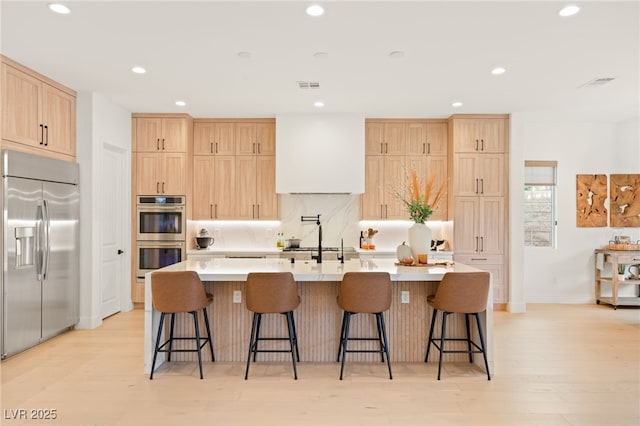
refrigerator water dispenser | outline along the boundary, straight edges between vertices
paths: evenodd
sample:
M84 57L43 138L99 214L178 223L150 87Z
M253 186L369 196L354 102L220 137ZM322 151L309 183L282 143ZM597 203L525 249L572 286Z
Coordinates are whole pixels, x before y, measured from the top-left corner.
M34 244L35 227L15 227L15 239L16 261L16 268L22 268L29 267L34 265L34 250L35 242Z

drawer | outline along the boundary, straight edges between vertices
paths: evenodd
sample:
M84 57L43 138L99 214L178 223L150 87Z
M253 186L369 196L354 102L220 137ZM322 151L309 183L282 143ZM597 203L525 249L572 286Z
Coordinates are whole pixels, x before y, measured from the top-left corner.
M454 260L462 263L475 266L485 264L504 264L504 255L486 255L482 254L468 255L467 254L463 255L454 254Z
M640 253L635 252L637 253L632 253L618 254L616 255L618 264L640 264Z

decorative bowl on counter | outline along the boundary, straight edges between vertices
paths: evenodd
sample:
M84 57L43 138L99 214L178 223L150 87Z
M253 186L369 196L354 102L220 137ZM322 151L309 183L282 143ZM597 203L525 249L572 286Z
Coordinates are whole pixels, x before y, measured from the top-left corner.
M195 238L196 240L196 244L198 249L205 249L212 245L214 241L214 237L202 236L204 237L199 236Z
M298 248L300 247L301 239L295 238L292 237L292 238L286 240L287 245L285 246L288 248Z

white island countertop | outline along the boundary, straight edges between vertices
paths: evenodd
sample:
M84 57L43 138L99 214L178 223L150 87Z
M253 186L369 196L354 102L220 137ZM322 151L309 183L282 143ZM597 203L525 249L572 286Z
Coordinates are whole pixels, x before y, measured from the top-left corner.
M345 272L389 272L392 281L440 281L446 272L469 272L478 271L477 269L463 264L457 263L449 265L405 266L396 265L395 259L354 259L346 261L343 265L339 261L327 260L318 265L315 261L307 261L299 260L293 263L286 259L239 259L207 258L203 259L191 259L163 268L162 271L197 271L202 281L245 281L249 272L292 272L296 281L341 281Z

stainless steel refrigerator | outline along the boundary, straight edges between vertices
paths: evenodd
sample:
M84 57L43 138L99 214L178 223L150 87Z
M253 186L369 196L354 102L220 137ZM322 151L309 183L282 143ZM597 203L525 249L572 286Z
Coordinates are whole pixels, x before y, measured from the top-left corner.
M70 328L78 322L79 312L79 209L78 164L2 149L3 218L2 297L2 316L1 357L5 358L33 346Z

